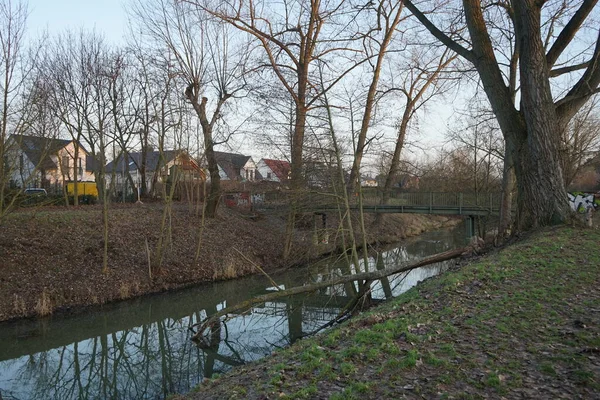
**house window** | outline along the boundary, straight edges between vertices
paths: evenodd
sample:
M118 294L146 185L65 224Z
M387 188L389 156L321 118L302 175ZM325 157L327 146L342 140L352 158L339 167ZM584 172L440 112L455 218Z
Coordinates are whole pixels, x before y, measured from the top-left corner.
M63 156L62 159L62 163L63 173L68 173L69 165L69 157L67 156Z
M245 177L247 181L249 178L249 170L245 170Z
M272 179L272 173L271 172L267 172L267 179L270 179L268 180Z
M250 180L253 181L254 179L254 170L250 170Z
M78 174L82 176L83 174L82 159L80 158L78 159L79 161Z

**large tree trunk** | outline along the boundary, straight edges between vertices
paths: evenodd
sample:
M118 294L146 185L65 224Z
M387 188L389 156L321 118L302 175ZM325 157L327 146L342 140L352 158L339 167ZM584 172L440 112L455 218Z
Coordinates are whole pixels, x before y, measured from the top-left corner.
M211 182L209 192L206 198L206 209L205 207L206 217L213 218L215 217L218 207L221 193L220 184L220 177L214 151L212 139L212 135L209 135L211 140L207 140L207 134L204 138L205 144L205 153Z
M520 46L521 111L514 108L509 89L504 83L487 30L479 2L475 0L464 0L466 18L473 44L474 63L478 71L487 95L505 138L507 148L513 158L518 192L517 229L526 230L546 225L564 222L568 216L567 198L558 156L559 132L554 104L552 100L549 83L549 74L540 33L540 7L531 0L514 0L517 41Z
M303 147L307 113L306 107L304 106L305 98L303 94L298 98L300 99L296 104L296 118L292 140L291 153L291 179L290 184L292 191L292 199L286 227L286 231L282 256L284 260L288 259L291 253L294 232L296 212L300 188L304 187L303 160Z
M513 149L518 190L518 226L523 230L545 225L565 222L568 216L568 205L559 156L560 132L549 82L549 75L544 48L540 33L541 9L533 0L514 0L517 39L521 48L520 70L521 92L521 112L524 118L526 133L526 140L518 141Z

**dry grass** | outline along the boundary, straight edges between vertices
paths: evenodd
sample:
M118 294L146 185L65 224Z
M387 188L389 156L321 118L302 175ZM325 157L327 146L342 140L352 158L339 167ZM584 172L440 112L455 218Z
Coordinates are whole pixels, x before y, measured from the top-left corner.
M239 271L232 259L228 259L218 268L214 270L213 277L214 280L220 280L233 279L241 276L243 271Z
M119 291L121 300L122 299L126 299L130 297L130 288L128 284L123 282L124 283L121 283Z
M50 295L46 289L44 288L41 295L36 304L35 309L36 313L40 316L46 316L51 315L53 311L53 307L52 302Z
M17 294L14 294L13 307L13 309L16 315L22 316L26 315L26 311L27 311L24 299Z
M136 280L136 281L133 282L132 287L131 294L134 295L138 294L142 291L141 290L140 282Z

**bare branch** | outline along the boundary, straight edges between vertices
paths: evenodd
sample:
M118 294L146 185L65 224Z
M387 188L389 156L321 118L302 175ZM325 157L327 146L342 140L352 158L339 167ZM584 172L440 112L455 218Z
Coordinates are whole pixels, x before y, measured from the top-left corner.
M403 0L404 4L419 21L424 25L427 30L445 45L458 54L469 61L475 63L475 57L472 51L468 50L441 31L413 4L411 0Z
M571 19L565 26L548 52L546 56L546 60L549 70L554 65L562 53L572 40L583 23L595 6L598 0L584 0L580 8L576 12Z

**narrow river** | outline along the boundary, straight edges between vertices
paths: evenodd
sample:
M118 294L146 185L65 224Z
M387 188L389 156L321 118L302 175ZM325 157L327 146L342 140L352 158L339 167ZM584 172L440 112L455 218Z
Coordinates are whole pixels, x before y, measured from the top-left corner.
M233 281L198 286L180 291L141 298L105 306L101 309L73 316L57 316L49 319L0 324L0 399L162 399L173 393L182 393L216 373L223 373L235 366L259 359L315 331L334 318L350 300L356 284L340 285L307 295L259 305L241 315L232 316L211 339L208 348L199 349L190 339L189 326L223 308L275 289L264 276L252 276ZM465 225L460 223L455 229L430 232L403 242L369 259L369 270L409 262L440 252L465 245ZM344 258L336 257L272 276L278 286L287 288L328 279L333 275L348 274L356 271L356 266L347 267ZM449 265L440 263L390 277L372 284L374 299L383 299L399 295L417 283L444 270Z

